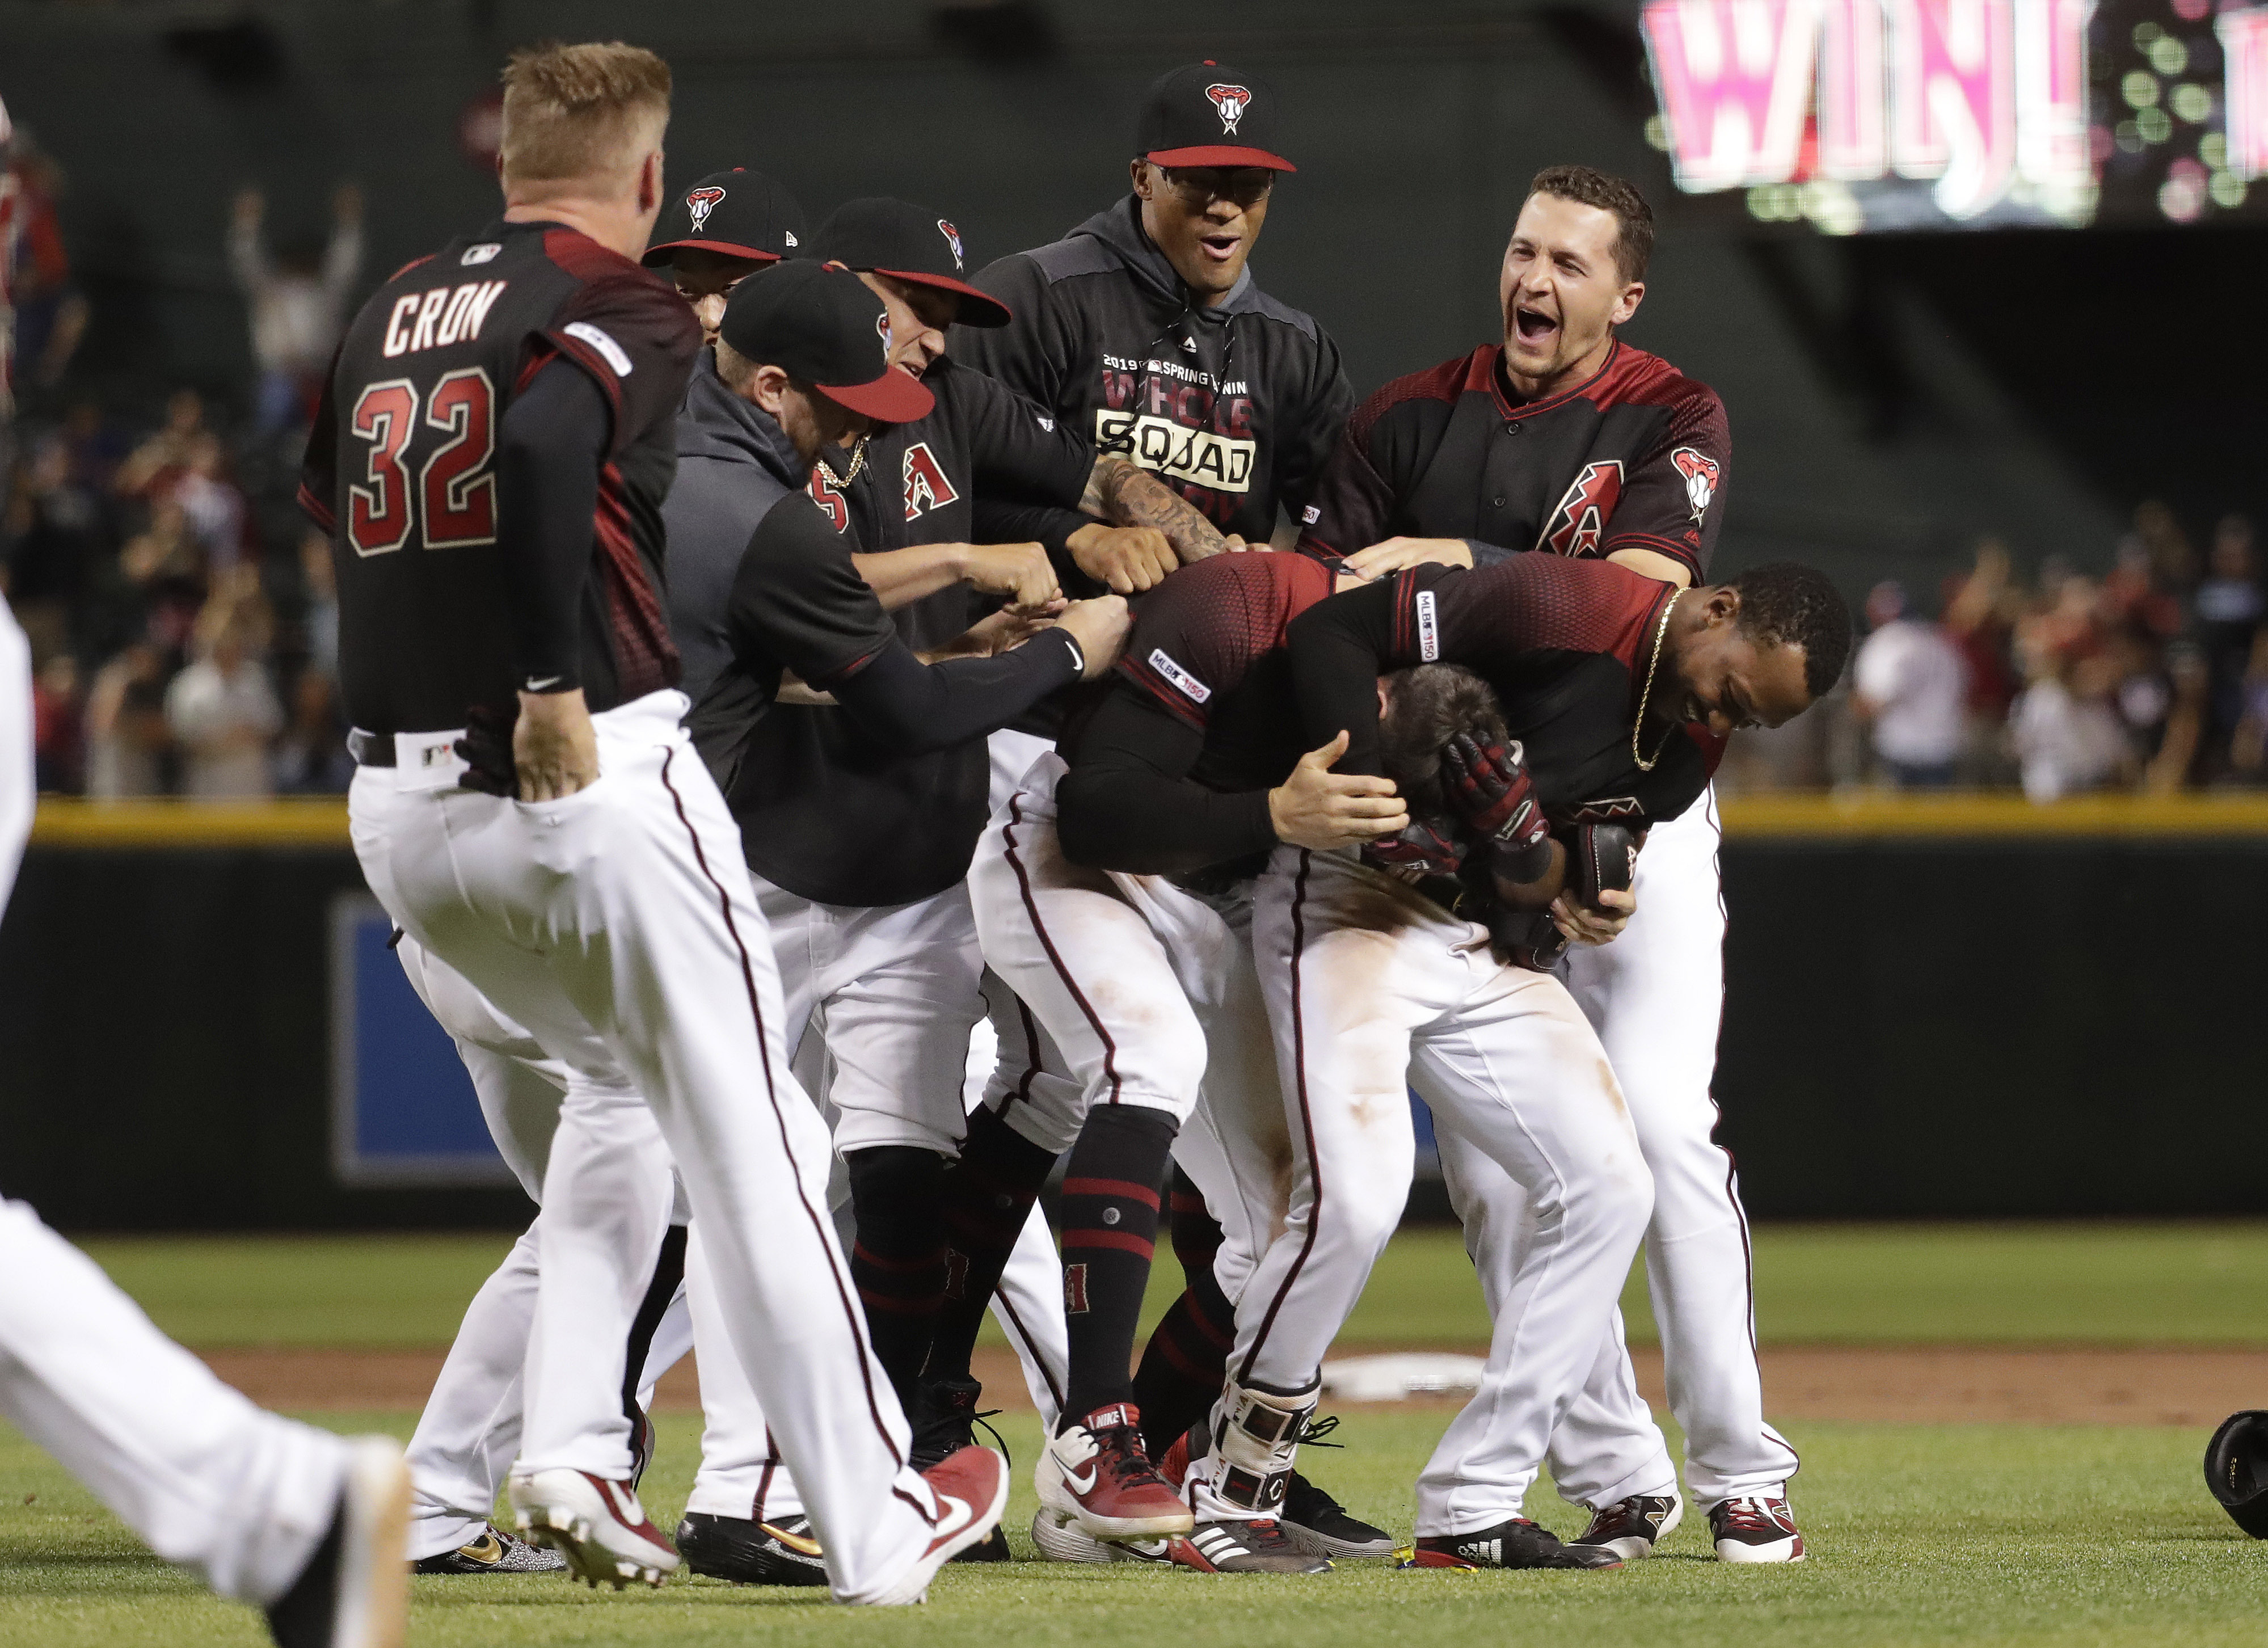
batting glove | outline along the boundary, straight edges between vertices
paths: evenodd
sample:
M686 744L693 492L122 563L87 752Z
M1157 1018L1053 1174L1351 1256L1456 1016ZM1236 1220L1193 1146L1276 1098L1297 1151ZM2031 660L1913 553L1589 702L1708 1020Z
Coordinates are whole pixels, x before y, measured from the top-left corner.
M1524 753L1518 740L1483 742L1465 732L1453 738L1443 754L1444 776L1451 804L1474 831L1493 843L1495 873L1513 883L1537 880L1548 868L1549 823L1535 798L1533 783L1524 766Z

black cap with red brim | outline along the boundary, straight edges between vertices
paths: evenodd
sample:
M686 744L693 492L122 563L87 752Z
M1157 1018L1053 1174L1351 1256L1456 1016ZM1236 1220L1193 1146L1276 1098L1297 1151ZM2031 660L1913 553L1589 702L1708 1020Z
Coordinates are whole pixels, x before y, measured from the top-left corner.
M883 301L851 272L808 261L787 261L760 280L746 280L735 287L725 307L718 335L733 350L758 365L774 365L843 407L884 423L903 423L924 418L934 407L934 395L918 380L890 365L891 330Z
M1169 167L1255 167L1292 173L1297 167L1272 150L1276 140L1275 99L1266 88L1233 69L1207 62L1172 71L1152 85L1138 125L1135 153L1158 165Z
M925 209L888 197L868 197L844 202L821 226L814 239L814 255L821 260L957 294L961 300L957 318L961 324L988 327L1006 326L1013 317L1005 304L962 280L966 254L960 232L949 220Z
M669 200L657 222L655 240L642 255L641 262L649 267L668 262L675 251L690 248L767 263L801 254L806 237L806 220L800 205L784 187L760 172L736 168L707 174Z

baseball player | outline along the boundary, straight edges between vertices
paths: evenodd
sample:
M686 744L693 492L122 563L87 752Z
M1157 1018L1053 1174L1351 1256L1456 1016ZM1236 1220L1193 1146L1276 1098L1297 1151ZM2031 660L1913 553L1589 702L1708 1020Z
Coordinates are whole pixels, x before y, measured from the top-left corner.
M1108 691L1065 738L1066 754L1042 757L980 842L970 881L985 957L1058 1047L1079 1085L1068 1094L1040 1087L1004 1095L997 1118L1025 1150L1022 1174L994 1181L1005 1231L1060 1148L1071 1146L1058 1216L1070 1328L1070 1383L1063 1417L1036 1471L1043 1549L1073 1527L1092 1540L1154 1542L1159 1555L1211 1571L1314 1572L1329 1566L1269 1519L1197 1523L1146 1458L1126 1372L1159 1216L1168 1151L1174 1150L1230 1231L1216 1270L1232 1298L1272 1232L1289 1159L1242 923L1242 892L1257 857L1282 839L1334 846L1399 830L1409 821L1388 782L1332 774L1336 747L1301 754L1280 655L1285 623L1331 590L1331 575L1299 557L1226 556L1182 571L1145 598L1136 637ZM976 1298L989 1279L973 1262L965 1284Z
M343 1438L262 1411L160 1333L97 1265L46 1226L26 1203L0 1201L0 1413L58 1461L165 1558L188 1567L218 1593L262 1608L274 1639L284 1648L395 1648L406 1627L407 1586L402 1555L410 1489L400 1447L388 1438ZM0 910L4 910L32 826L35 796L30 647L5 603L0 601Z
M666 1227L673 1159L705 1236L738 1349L805 1483L836 1595L866 1604L918 1600L937 1567L996 1523L1006 1482L998 1456L968 1450L924 1475L908 1468L905 1420L871 1355L824 1202L825 1129L784 1069L777 973L723 798L692 751L662 607L660 503L672 469L674 416L699 338L683 304L636 263L659 210L669 71L644 50L585 44L520 52L505 72L502 218L398 273L363 309L342 349L311 443L305 501L334 535L340 584L342 676L358 769L349 798L353 838L367 879L397 924L590 1084L591 1144L605 1144L608 1115L649 1108L667 1151L563 1150L564 1128L547 1162L523 1449L507 1483L519 1524L591 1580L659 1579L677 1561L630 1490L629 1424L618 1404L626 1336Z
M803 208L784 187L761 172L736 166L703 176L672 197L658 222L653 242L640 257L644 267L667 271L681 298L691 306L701 327L703 345L713 348L725 301L743 278L806 249L807 234Z
M1729 444L1722 404L1709 388L1616 336L1643 299L1653 216L1634 188L1583 166L1555 166L1538 174L1516 222L1499 277L1502 340L1382 388L1358 412L1316 490L1301 544L1374 574L1421 561L1482 565L1525 550L1608 559L1682 588L1704 573L1721 522ZM1606 1044L1638 1127L1658 1197L1647 1242L1649 1282L1667 1354L1671 1407L1686 1435L1688 1486L1710 1512L1715 1549L1727 1561L1793 1561L1803 1549L1786 1497L1797 1455L1764 1419L1753 1339L1749 1241L1732 1159L1712 1138L1718 1114L1709 1093L1721 1003L1723 920L1713 800L1662 820L1640 861L1633 931L1612 946L1579 947L1568 959L1568 982ZM1589 1393L1554 1453L1555 1481L1597 1513L1584 1539L1642 1556L1682 1515L1675 1471L1616 1343L1604 1345Z
M982 737L1051 691L1110 664L1124 631L1124 602L1115 595L1064 607L1057 622L1010 651L925 663L906 644L851 559L855 544L803 489L814 461L841 462L838 481L853 480L878 427L929 417L938 401L918 379L893 366L885 301L844 269L799 261L740 286L722 317L712 393L696 393L680 422L681 477L670 497L675 628L725 660L692 718L724 785L787 979L782 1037L792 1058L816 1013L827 1013L837 1147L846 1160L858 1232L851 1269L878 1344L918 1306L924 1210L930 1253L937 1251L934 1196L923 1209L922 1160L932 1183L962 1129L961 1070L977 1000L973 938L959 885L971 829L955 853L946 788L924 784L934 823L888 789L895 764L961 745L975 755L976 806L983 804ZM777 1509L763 1484L781 1482L763 1412L738 1382L704 1382L708 1438L682 1539L696 1547L743 1536L719 1519L761 1525ZM836 701L817 760L767 734L780 681L788 673ZM905 835L859 884L836 844L889 806ZM689 1271L696 1342L710 1342L699 1257L707 1239L696 1218ZM922 1343L905 1367L883 1364L909 1396ZM1076 490L1093 459L1077 450L1064 487ZM943 877L939 889L905 878ZM1029 622L1009 612L1012 635Z
M1444 806L1403 780L1421 832L1451 812L1479 842L1462 882L1458 850L1402 842L1369 857L1279 849L1256 895L1255 947L1284 1078L1297 1167L1289 1219L1239 1299L1238 1338L1210 1456L1189 1473L1197 1504L1251 1505L1287 1463L1327 1349L1401 1216L1413 1149L1404 1082L1429 1101L1439 1127L1527 1192L1528 1230L1497 1247L1510 1272L1497 1279L1495 1332L1484 1387L1453 1424L1419 1482L1418 1566L1605 1567L1623 1559L1601 1541L1565 1546L1518 1513L1549 1441L1596 1363L1628 1266L1653 1207L1653 1188L1630 1115L1591 1026L1550 967L1552 904L1577 938L1609 937L1629 907L1607 916L1594 892L1588 923L1567 916L1580 868L1602 886L1594 826L1610 824L1634 835L1694 804L1733 729L1784 724L1830 687L1848 657L1849 612L1820 574L1785 564L1752 569L1731 585L1685 591L1596 560L1520 555L1476 571L1425 564L1316 606L1291 627L1291 659L1309 737L1346 732L1345 772L1401 767L1381 750L1424 709L1403 702L1428 664L1462 666L1484 681L1502 720L1449 761ZM1421 749L1475 716L1438 712Z
M419 1573L466 1574L552 1571L565 1566L557 1554L524 1543L487 1519L520 1437L525 1366L540 1264L538 1240L532 1227L471 1302L408 1450L415 1487L409 1555ZM405 936L395 945L407 977L459 1048L498 1149L533 1201L541 1203L543 1173L575 1075L450 968ZM668 273L712 346L725 298L745 276L775 263L803 244L805 215L790 193L761 173L737 167L698 179L666 206L642 264ZM680 1189L657 1268L633 1324L623 1399L631 1420L634 1482L650 1455L650 1433L640 1396L690 1345L690 1321L681 1282L685 1211ZM651 1119L626 1107L617 1120L634 1127ZM681 657L681 690L694 685ZM571 1128L583 1107L568 1104ZM824 1572L814 1562L807 1570L821 1583Z
M1248 266L1278 175L1295 169L1276 149L1274 94L1237 70L1206 62L1180 69L1152 85L1136 123L1130 195L1058 242L1006 258L983 270L975 283L1016 312L1009 327L955 338L960 356L1161 477L1207 515L1231 545L1263 543L1297 519L1353 403L1335 344L1314 320L1261 292ZM1152 1342L1138 1381L1146 1437L1160 1449L1204 1412L1219 1392L1214 1372L1230 1326L1227 1304L1202 1279L1173 1308ZM1286 1512L1346 1553L1388 1551L1392 1540L1349 1519L1330 1497L1302 1480ZM1004 1052L993 1098L1036 1080L1063 1079L1013 1008L992 1015ZM1175 1177L1173 1241L1189 1275L1204 1278L1221 1237L1186 1177ZM1031 724L992 740L1004 791L1048 748L1051 726ZM1060 532L1076 560L1083 548L1079 518L1033 506L1002 529L1046 541ZM1079 563L1123 592L1149 588L1171 568L1133 561L1109 565ZM940 1323L940 1351L976 1333L982 1308L962 1308L948 1343Z
M744 832L754 868L777 889L766 901L776 931L804 934L782 948L793 1032L799 980L808 973L836 1068L830 1085L860 1239L852 1257L878 1351L909 1403L921 1453L965 1445L974 1382L916 1384L946 1276L939 1181L963 1129L961 1061L946 1057L983 1011L975 931L962 879L988 812L986 749L976 740L921 750L884 748L842 708L781 707L755 723L743 756ZM949 648L1000 599L1029 613L1058 598L1056 570L1039 544L970 544L980 500L1027 497L1154 526L1096 526L1106 542L1130 538L1170 559L1217 552L1220 538L1187 502L1122 457L1105 456L1020 397L945 354L947 327L1006 324L1009 311L965 283L961 236L937 211L880 197L845 202L815 235L816 256L851 269L887 308L895 366L931 390L937 404L921 419L881 426L838 459L845 477L814 465L809 490L855 551L852 562L911 647ZM897 1063L872 1020L878 1007L906 1029Z

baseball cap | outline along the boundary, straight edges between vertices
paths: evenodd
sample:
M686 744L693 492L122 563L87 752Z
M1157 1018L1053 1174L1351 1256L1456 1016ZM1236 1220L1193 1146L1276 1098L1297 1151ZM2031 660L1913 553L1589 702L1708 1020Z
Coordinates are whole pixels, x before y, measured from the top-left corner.
M735 351L755 364L775 365L850 410L885 423L909 423L925 416L934 407L934 396L917 379L890 366L890 328L882 300L849 271L809 261L789 261L758 280L745 280L735 287L725 308L718 335Z
M1155 164L1171 167L1244 166L1292 172L1298 169L1270 148L1276 140L1273 96L1264 87L1233 69L1209 61L1172 71L1152 85L1137 128L1136 153Z
M734 167L704 175L669 202L656 225L657 239L640 258L649 267L667 262L673 252L681 247L700 248L725 255L769 262L799 254L807 235L803 210L787 189L762 173Z
M961 279L965 266L962 239L952 222L923 208L888 197L868 197L844 202L821 224L814 241L816 259L959 294L962 300L958 318L961 324L1001 327L1013 318L1005 305Z

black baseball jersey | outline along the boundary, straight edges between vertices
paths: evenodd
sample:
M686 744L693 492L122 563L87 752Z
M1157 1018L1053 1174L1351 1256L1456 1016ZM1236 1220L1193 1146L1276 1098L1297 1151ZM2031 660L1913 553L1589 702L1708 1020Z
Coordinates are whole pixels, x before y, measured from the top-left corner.
M1094 447L1057 419L985 373L946 357L931 363L922 380L937 400L932 413L916 423L882 427L870 439L859 475L844 489L823 466L814 467L808 490L840 530L852 530L860 553L873 554L930 544L979 541L973 512L978 497L997 497L1067 510L1078 505L1095 462ZM948 643L998 603L959 584L898 610L893 615L909 645L920 650Z
M1720 524L1730 440L1724 409L1715 393L1651 354L1616 342L1601 370L1585 383L1532 401L1515 398L1503 376L1498 344L1395 380L1370 397L1353 416L1307 510L1300 548L1323 555L1346 555L1396 535L1468 540L1478 565L1531 548L1569 557L1604 557L1624 548L1652 549L1684 565L1697 582L1706 570Z
M1678 592L1667 584L1608 562L1523 555L1480 569L1418 566L1316 606L1292 628L1291 654L1311 747L1347 728L1351 744L1336 771L1381 773L1374 681L1380 674L1430 662L1462 666L1488 681L1512 735L1522 742L1539 802L1555 825L1616 820L1640 829L1678 815L1702 793L1726 744L1698 725L1666 725L1650 717L1638 739L1652 769L1641 772L1632 754L1632 730L1653 671L1652 706L1676 689L1653 661L1665 610Z
M1285 781L1306 748L1285 647L1287 625L1332 592L1334 575L1308 557L1258 551L1215 556L1178 571L1140 598L1128 645L1104 692L1076 716L1063 747L1070 769L1057 791L1065 853L1076 862L1141 873L1215 872L1215 881L1253 873L1276 839L1266 792Z
M862 907L903 903L942 891L963 878L989 813L990 759L982 737L916 755L882 747L842 708L778 705L753 727L747 747L745 784L763 784L776 813L807 812L808 825L774 832L793 852L750 845L750 863L770 880L815 901ZM847 571L850 553L877 553L925 544L973 541L972 505L980 492L1069 507L1079 500L1094 461L1092 449L989 377L941 357L924 375L937 404L924 419L879 430L869 442L859 474L843 488L822 464L813 468L807 493L843 540L835 553ZM901 639L918 651L949 643L998 602L958 583L888 614Z
M1009 256L986 268L973 283L1007 305L1015 317L1005 328L956 327L952 346L961 357L1035 401L1101 451L1123 452L1174 487L1219 529L1259 544L1272 536L1279 506L1296 521L1354 402L1334 342L1310 317L1258 291L1248 268L1220 305L1197 307L1166 260L1140 228L1138 201L1130 196L1055 244Z
M699 341L698 325L667 283L575 231L554 224L497 222L401 270L363 306L342 343L323 394L306 461L300 502L332 536L339 584L341 677L346 712L355 725L379 733L460 728L474 705L511 711L523 678L514 656L497 531L496 437L512 399L552 359L568 361L597 384L612 417L583 589L579 680L594 713L675 684L679 673L661 603L664 547L661 505L674 471L674 418Z

